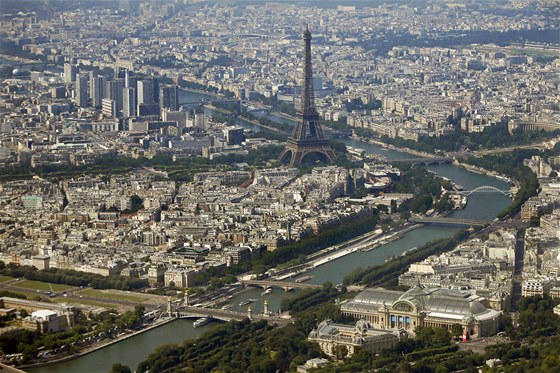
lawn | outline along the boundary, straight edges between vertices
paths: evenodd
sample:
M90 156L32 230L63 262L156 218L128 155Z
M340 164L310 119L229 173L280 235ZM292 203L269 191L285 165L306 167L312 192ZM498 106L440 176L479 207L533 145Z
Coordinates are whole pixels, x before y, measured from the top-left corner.
M109 303L99 302L89 300L72 298L60 297L56 297L51 299L53 302L60 303L64 303L80 305L84 305L97 307L101 307L109 309L115 308L119 306L114 304Z
M65 291L74 288L71 286L59 284L52 284L44 282L29 280L21 280L21 281L11 284L12 286L22 288L43 291L49 291L51 290L55 292Z
M15 279L12 277L8 276L0 275L0 283L2 283Z
M117 300L127 301L134 302L142 302L150 298L139 295L127 295L120 293L112 293L108 291L104 291L92 289L88 289L80 291L76 295L81 295L89 297L93 297L102 299Z

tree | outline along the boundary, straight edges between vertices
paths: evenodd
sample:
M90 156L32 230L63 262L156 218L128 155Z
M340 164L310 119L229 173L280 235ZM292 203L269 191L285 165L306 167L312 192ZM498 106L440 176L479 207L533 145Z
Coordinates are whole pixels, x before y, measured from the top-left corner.
M28 310L23 309L22 308L19 312L19 313L21 317L21 318L25 318L30 315L29 314L27 311Z
M463 327L459 324L456 323L451 326L451 332L454 337L460 337L463 333Z
M126 365L123 365L119 363L116 363L112 365L112 367L110 373L131 373L131 372L130 368Z
M333 351L337 360L342 360L346 358L348 354L348 350L346 346L342 345L338 345L333 348Z

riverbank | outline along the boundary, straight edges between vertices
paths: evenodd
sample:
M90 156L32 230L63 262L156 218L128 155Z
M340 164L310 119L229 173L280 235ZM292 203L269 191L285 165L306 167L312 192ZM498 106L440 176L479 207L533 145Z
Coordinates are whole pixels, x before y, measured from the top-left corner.
M188 93L192 93L200 95L205 95L213 97L217 99L218 99L227 98L217 93L208 91L200 90L194 88L180 87L180 90Z
M414 155L421 157L429 158L434 156L434 154L423 152L409 148L405 148L397 147L391 144L388 144L376 139L368 138L361 137L354 134L352 138L356 140L372 144L391 150Z
M271 131L283 134L286 133L276 128L265 125L257 121L242 117L237 118L251 124L265 129ZM227 115L233 115L234 113L228 110L221 108L219 108L211 104L204 105L204 106L212 111L216 111Z
M494 177L501 180L514 185L515 187L519 187L519 182L516 180L504 175L502 175L494 171L486 169L466 163L460 161L456 159L452 162L455 166L463 168L468 171L479 174Z
M369 232L360 236L356 237L345 242L322 250L318 256L316 252L307 257L307 261L304 265L300 264L283 269L281 273L276 274L274 277L280 281L295 277L317 269L319 267L348 255L361 251L365 252L374 250L400 238L405 234L421 227L423 224L418 224L406 223L401 226L391 229L385 232Z
M73 360L84 356L107 347L120 342L157 328L175 320L175 318L166 318L156 321L143 329L103 342L90 346L74 354L47 361L42 361L30 364L21 365L17 368L25 369L30 368L35 368L53 365Z

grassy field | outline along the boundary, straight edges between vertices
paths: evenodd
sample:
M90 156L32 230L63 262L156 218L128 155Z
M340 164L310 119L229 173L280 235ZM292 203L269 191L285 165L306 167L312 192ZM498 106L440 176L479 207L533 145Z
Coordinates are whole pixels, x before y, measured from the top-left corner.
M127 295L120 293L115 292L114 294L109 291L104 291L92 289L87 289L79 292L76 294L89 297L93 297L102 299L117 300L127 301L134 302L142 302L150 298L139 295Z
M15 279L12 277L8 276L0 275L0 283L2 283Z
M51 289L56 292L68 290L74 288L71 286L59 284L52 284L44 282L28 280L22 280L10 285L21 288L43 291L50 291Z
M113 303L98 302L89 300L72 298L60 297L56 297L51 299L53 302L58 303L64 303L80 305L84 305L98 307L103 307L109 309L116 308L120 307L120 305L112 304Z

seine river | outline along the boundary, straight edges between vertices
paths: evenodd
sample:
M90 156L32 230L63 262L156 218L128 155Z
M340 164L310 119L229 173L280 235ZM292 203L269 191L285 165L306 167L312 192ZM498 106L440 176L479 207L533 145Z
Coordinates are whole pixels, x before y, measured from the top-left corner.
M82 372L95 373L105 373L110 371L112 364L119 362L127 365L134 371L138 364L159 346L168 343L176 343L195 338L210 328L212 324L196 329L192 326L192 320L177 320L163 326L120 342L74 360L55 365L26 370L31 373L78 373ZM335 284L341 283L344 277L355 269L383 263L389 257L398 255L414 247L418 247L429 241L453 235L459 228L425 226L405 234L399 239L368 252L357 252L328 263L309 272L314 277L308 282L319 284L329 281ZM460 211L455 212L454 216L468 218L492 220L503 209L511 203L511 199L500 194L473 194L469 198L466 208ZM502 189L508 189L508 184L496 178L472 172L453 165L434 165L427 168L463 186L467 191L483 185L493 186ZM279 310L281 300L286 294L283 290L277 289L263 297L261 289L252 289L237 296L231 302L233 310L246 310L248 306L240 307L239 303L250 298L259 299L251 305L254 313L262 312L264 299L268 299L271 312ZM386 149L375 145L347 138L340 138L345 144L363 149L369 153L382 154L391 160L411 158L409 154ZM180 102L199 102L202 96L197 94L183 92ZM240 121L238 124L246 128L258 131L259 127ZM270 115L271 119L289 122L284 119Z

